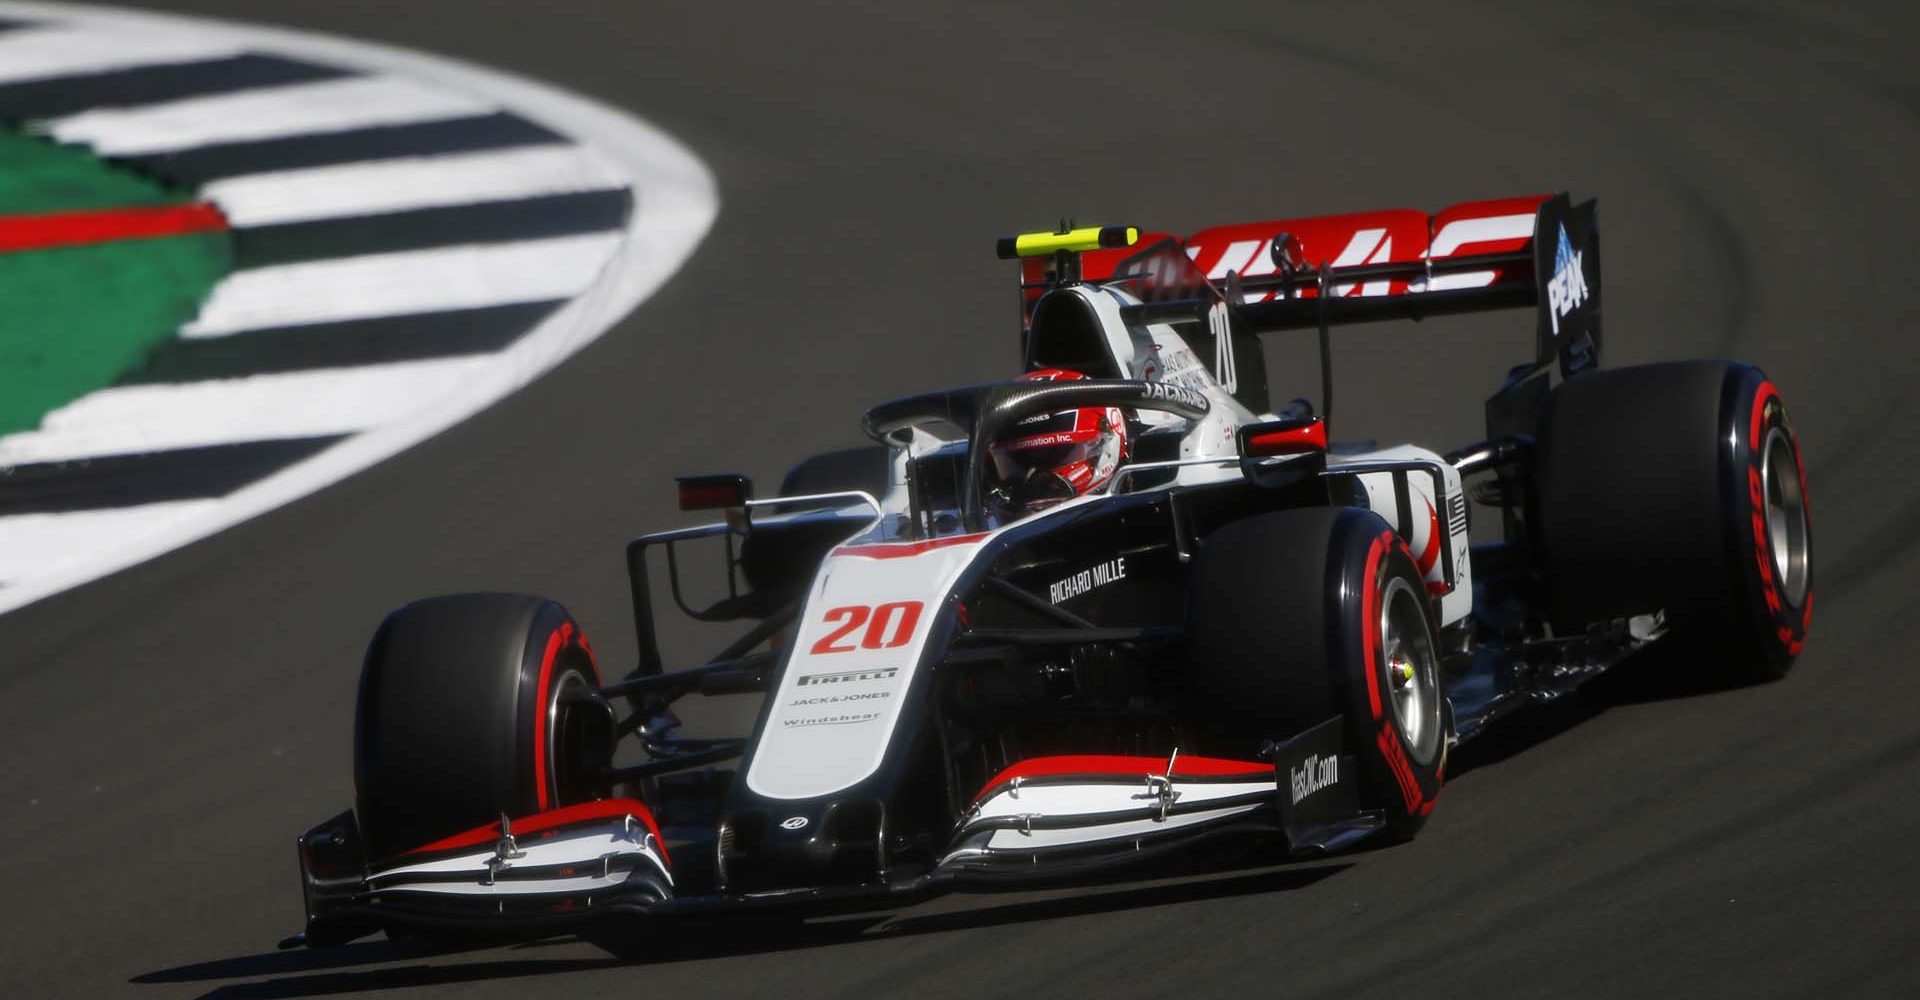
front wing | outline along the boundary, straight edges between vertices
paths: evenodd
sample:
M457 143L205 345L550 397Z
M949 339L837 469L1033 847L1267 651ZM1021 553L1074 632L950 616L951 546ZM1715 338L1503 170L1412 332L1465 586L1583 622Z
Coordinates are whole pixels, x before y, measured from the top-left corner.
M1230 834L1276 837L1293 856L1318 855L1352 846L1383 826L1378 812L1361 812L1354 757L1343 755L1342 721L1336 717L1273 749L1268 762L1110 756L1047 757L1022 761L993 779L958 823L948 851L932 869L877 881L754 893L684 892L675 882L670 853L647 805L631 798L602 800L492 823L379 863L366 860L351 810L304 833L298 843L306 912L306 930L283 945L331 946L392 926L555 934L613 916L659 916L684 911L770 907L831 909L842 904L871 907L877 897L901 899L972 884L1046 881L1108 870L1185 849L1200 839Z

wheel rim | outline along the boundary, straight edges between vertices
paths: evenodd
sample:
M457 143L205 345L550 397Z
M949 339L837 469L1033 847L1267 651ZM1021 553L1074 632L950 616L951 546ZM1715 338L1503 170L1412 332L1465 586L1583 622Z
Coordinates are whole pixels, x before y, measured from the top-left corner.
M1433 761L1441 743L1437 660L1419 594L1402 576L1390 578L1380 603L1379 622L1382 655L1381 663L1394 721L1415 762L1425 767Z
M551 807L557 807L577 801L582 776L575 773L577 762L568 760L558 750L573 733L567 724L565 704L570 696L591 692L596 689L579 669L567 669L552 685L545 710L547 714L547 745L541 749L552 792Z
M1783 428L1776 426L1769 431L1763 451L1761 473L1764 496L1764 516L1775 576L1786 600L1797 608L1803 604L1809 584L1809 529L1800 470L1792 444Z

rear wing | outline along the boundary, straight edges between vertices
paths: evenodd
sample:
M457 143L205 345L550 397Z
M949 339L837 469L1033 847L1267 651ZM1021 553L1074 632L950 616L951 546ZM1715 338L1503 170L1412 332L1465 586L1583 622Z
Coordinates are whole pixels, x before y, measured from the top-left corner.
M1600 263L1595 199L1575 205L1565 193L1458 204L1432 215L1409 209L1236 224L1206 229L1186 237L1147 233L1130 247L1083 250L1069 264L1066 251L1051 250L1051 256L1023 256L1023 297L1027 314L1046 287L1073 280L1122 286L1142 301L1127 316L1133 322L1208 323L1223 312L1237 334L1320 328L1354 323L1528 307L1537 311L1535 369L1559 361L1563 375L1598 366L1601 343Z

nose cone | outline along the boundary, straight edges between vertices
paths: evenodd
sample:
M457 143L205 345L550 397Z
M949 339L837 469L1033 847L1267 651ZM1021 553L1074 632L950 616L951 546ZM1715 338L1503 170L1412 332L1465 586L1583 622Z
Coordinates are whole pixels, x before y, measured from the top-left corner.
M844 800L815 800L779 808L738 810L722 818L717 844L719 888L730 893L884 881L887 870L884 841L885 809L878 799L857 798Z

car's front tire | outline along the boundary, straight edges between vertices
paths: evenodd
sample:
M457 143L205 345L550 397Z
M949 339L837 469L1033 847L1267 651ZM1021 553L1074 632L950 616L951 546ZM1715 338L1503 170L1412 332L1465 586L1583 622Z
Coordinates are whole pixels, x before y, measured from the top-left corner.
M1363 803L1384 812L1389 839L1408 839L1424 824L1442 784L1449 739L1430 605L1421 576L1404 544L1376 514L1355 508L1313 508L1258 515L1226 526L1208 536L1194 563L1188 625L1189 666L1200 711L1229 729L1279 741L1335 716L1343 716L1349 748L1361 764Z
M595 797L611 742L610 716L596 696L601 682L583 633L561 605L541 598L514 594L462 594L414 601L390 613L373 637L364 662L357 707L355 742L356 814L370 859L379 861L507 816L523 816Z

